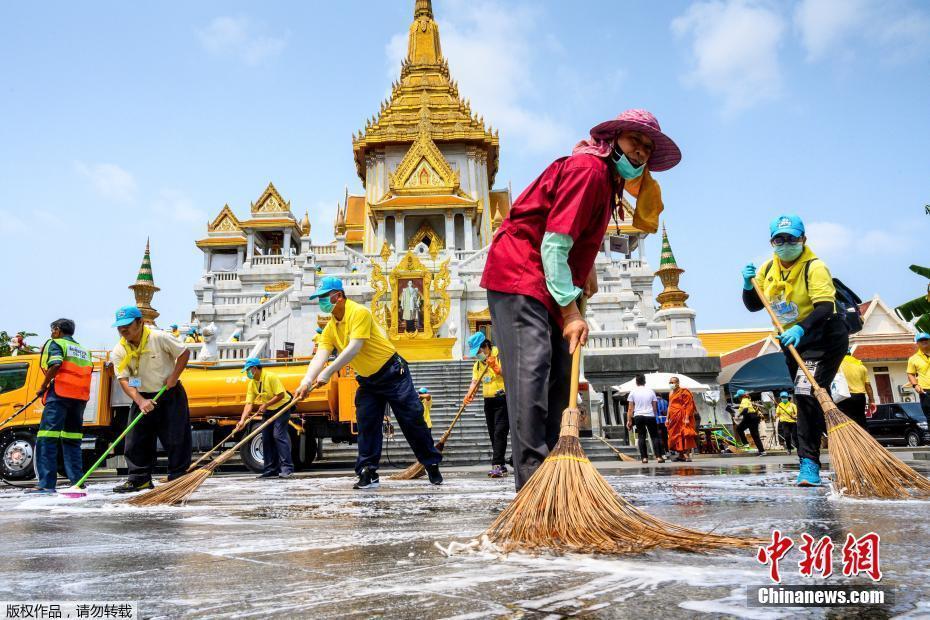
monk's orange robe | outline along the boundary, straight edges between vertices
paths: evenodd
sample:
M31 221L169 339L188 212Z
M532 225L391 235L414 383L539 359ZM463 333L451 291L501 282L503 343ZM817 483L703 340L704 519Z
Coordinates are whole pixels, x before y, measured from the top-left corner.
M668 431L669 441L669 449L675 451L685 451L696 448L696 438L697 434L694 415L696 408L693 397L690 391L684 388L680 388L670 395L666 426Z

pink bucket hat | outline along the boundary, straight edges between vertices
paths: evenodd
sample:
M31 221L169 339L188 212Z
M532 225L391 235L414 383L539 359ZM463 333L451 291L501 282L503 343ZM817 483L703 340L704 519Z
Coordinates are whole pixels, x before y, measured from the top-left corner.
M654 115L645 109L631 109L620 114L616 119L602 122L590 130L590 136L596 140L611 141L623 130L639 131L647 135L653 140L654 149L647 163L648 170L658 172L670 169L679 163L681 159L681 151L674 141L661 131L660 125Z

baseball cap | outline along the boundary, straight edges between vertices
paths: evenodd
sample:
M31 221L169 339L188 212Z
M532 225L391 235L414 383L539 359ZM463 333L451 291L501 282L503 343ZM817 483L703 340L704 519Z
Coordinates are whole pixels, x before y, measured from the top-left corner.
M421 394L429 394L429 392L428 388L424 387L422 387L417 391Z
M138 307L134 306L123 306L116 311L115 317L115 321L111 327L119 327L129 325L137 319L142 319L142 314Z
M243 368L241 372L245 372L249 369L255 367L261 367L262 365L261 360L256 357L251 357L246 359Z
M770 222L770 238L774 238L778 234L787 234L796 237L802 237L805 233L805 228L803 222L799 216L791 214L785 214L777 217Z
M915 343L918 342L925 340L930 340L930 334L929 334L925 332L918 332L915 336Z
M327 276L322 278L318 287L314 293L310 295L310 298L317 298L327 294L333 291L344 291L343 283L340 278L332 276Z
M780 393L780 397L789 397L789 395L787 392L783 391Z
M470 357L475 357L477 354L480 348L485 342L487 339L483 332L477 332L468 338L467 342L470 352Z
M742 396L747 394L746 390L740 389L736 392L735 397L737 397L738 398Z

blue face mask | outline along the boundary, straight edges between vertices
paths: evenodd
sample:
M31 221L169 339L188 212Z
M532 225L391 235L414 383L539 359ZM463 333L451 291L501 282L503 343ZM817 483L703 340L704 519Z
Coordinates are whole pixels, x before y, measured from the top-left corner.
M328 296L324 296L319 299L319 305L322 312L327 313L332 313L334 307L333 303Z
M780 246L775 246L774 251L777 257L783 261L791 262L797 259L802 254L804 246L802 243L794 244L787 244L787 243Z
M622 178L626 180L631 180L640 177L646 165L644 164L638 167L634 166L620 150L614 148L611 160L614 164L615 168Z

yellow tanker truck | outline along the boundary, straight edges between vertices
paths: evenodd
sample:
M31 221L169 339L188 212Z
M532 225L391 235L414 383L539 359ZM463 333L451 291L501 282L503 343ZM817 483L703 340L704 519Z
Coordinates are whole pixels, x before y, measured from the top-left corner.
M247 378L241 371L241 361L225 363L191 363L180 377L188 396L195 449L208 449L227 436L240 417L245 400ZM352 373L344 370L324 387L314 391L292 410L290 423L294 462L298 469L308 468L318 456L318 440L329 437L335 442L355 443L356 437L354 399L357 383ZM94 352L94 367L90 401L85 409L82 446L86 465L93 463L127 424L130 402L114 379L107 353ZM32 478L36 436L42 413L42 401L37 401L12 421L0 427L0 475L9 480ZM39 355L0 357L0 421L5 420L32 400L44 379L39 364ZM287 389L293 392L305 374L309 359L288 361L267 360L264 365L279 375ZM255 472L262 472L262 444L260 435L243 447L240 453L243 463ZM115 454L123 453L120 445Z

